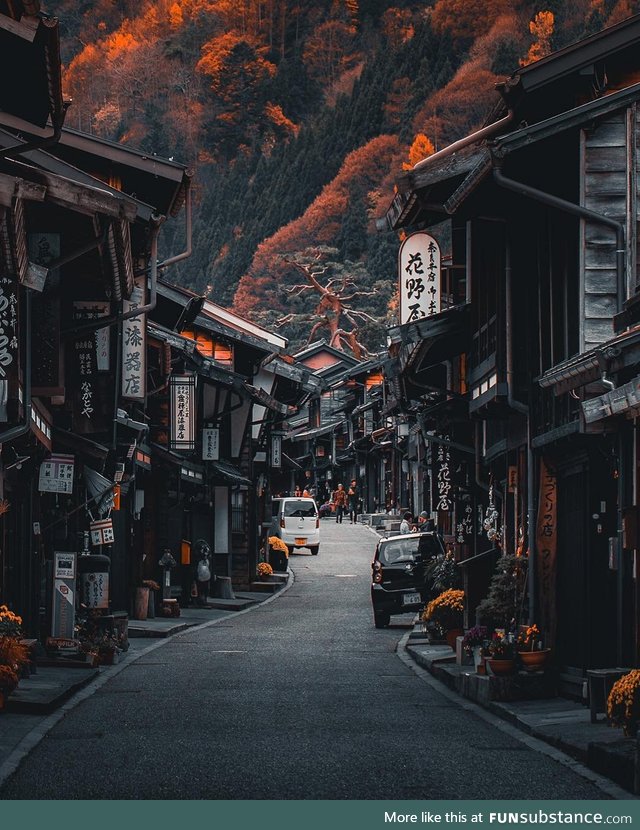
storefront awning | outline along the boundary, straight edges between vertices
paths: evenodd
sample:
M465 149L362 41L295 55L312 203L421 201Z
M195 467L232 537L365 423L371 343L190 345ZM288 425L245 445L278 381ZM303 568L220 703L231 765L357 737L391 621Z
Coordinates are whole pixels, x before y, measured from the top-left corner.
M252 484L251 480L242 474L238 468L228 462L222 461L211 461L208 465L213 474L213 478L220 478L226 482L233 484Z
M157 444L151 443L152 457L152 461L156 461L155 460L173 465L178 469L181 479L189 483L202 484L204 481L204 469L202 465L193 462L185 458L179 454Z
M410 365L416 370L422 370L465 352L470 344L470 304L466 303L445 310L437 314L400 326L390 327L389 334L391 344L400 346L402 350L400 358L401 364Z
M56 447L56 451L67 450L72 452L81 458L87 458L93 461L105 462L109 453L109 448L83 436L62 429L54 426L52 430L53 439Z

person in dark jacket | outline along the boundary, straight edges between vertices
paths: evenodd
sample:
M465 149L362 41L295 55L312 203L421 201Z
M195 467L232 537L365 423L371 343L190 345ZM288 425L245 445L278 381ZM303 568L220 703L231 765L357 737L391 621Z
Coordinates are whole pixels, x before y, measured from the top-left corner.
M359 495L357 486L357 482L355 479L351 481L349 489L347 493L348 497L348 508L351 525L357 522L359 502Z

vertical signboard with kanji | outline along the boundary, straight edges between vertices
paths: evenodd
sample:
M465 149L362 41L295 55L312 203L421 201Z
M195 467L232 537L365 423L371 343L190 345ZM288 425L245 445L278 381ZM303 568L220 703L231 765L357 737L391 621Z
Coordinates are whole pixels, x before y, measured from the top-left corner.
M78 430L83 433L101 431L105 426L104 404L105 394L105 376L100 377L99 372L106 373L109 369L109 329L105 327L96 331L86 331L73 341L73 362L77 383L74 387L76 401L76 421ZM110 310L110 302L105 300L73 301L73 319L78 322L87 321L109 316Z
M146 317L145 314L129 318L123 321L122 337L122 377L121 394L123 398L134 400L144 400L146 385ZM129 300L124 300L123 307L125 313L144 305L144 282L139 282L134 289Z
M470 545L473 543L474 529L474 518L473 507L470 500L457 503L456 527L455 527L456 543Z
M282 437L278 433L271 436L271 468L281 468L282 458L281 448L282 444Z
M52 636L62 638L73 639L75 623L75 592L76 570L76 553L54 552L54 569L52 615Z
M171 426L170 449L192 451L195 447L195 375L171 375L170 380Z
M105 609L109 607L109 572L83 572L81 575L81 582L80 586L82 601L88 608L100 608Z
M451 463L450 452L448 446L442 445L438 445L436 451L437 464L436 465L436 499L437 497L436 510L451 511L453 506L451 495L452 482L451 481ZM449 440L447 435L445 440Z
M417 232L407 237L401 245L399 253L399 287L400 325L413 322L438 313L441 307L440 264L440 250L435 238L423 232Z
M537 552L536 557L541 628L547 641L551 643L555 640L556 618L556 580L558 527L557 518L557 480L554 468L548 465L543 457L540 461L540 485L536 535Z
M206 428L202 430L202 459L206 461L215 461L219 460L219 428Z
M18 391L19 379L19 333L17 281L8 277L1 277L0 282L0 422L7 422L10 418L8 406L9 401L17 402L19 395Z

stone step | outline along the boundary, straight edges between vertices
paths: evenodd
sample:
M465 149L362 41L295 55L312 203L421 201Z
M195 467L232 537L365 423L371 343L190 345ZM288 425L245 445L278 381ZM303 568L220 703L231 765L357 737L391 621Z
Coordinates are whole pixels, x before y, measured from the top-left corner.
M252 592L263 593L274 593L278 591L282 588L283 583L277 582L262 582L256 581L251 583L250 589Z

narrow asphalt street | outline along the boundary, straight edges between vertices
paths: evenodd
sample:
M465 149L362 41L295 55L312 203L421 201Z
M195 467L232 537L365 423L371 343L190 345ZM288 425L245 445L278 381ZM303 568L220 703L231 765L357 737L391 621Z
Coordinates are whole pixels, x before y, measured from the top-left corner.
M396 654L396 645L409 626L412 617L398 618L387 630L374 629L369 596L370 563L376 537L366 527L322 521L320 554L313 558L306 550L290 556L296 583L274 601L214 625L185 631L125 669L60 721L0 791L0 799L515 799L603 799L602 792L570 769L541 754L458 705L418 677Z

